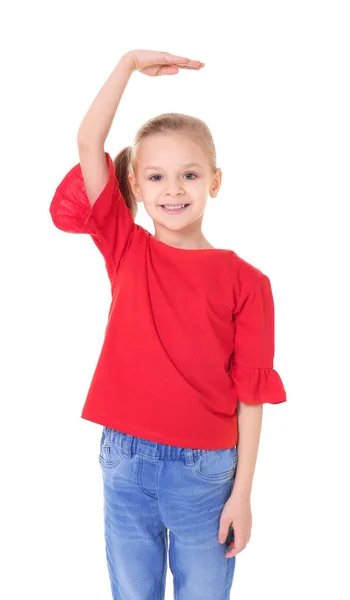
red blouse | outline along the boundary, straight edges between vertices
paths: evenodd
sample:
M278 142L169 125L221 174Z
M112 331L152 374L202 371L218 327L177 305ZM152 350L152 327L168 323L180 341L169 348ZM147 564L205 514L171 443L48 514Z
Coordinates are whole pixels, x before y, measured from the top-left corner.
M206 449L230 448L236 445L238 438L236 400L249 404L286 402L286 393L280 377L273 367L274 349L274 305L270 281L265 274L229 249L182 249L173 247L155 239L147 230L135 223L120 191L112 158L105 152L109 167L109 180L92 208L87 197L80 162L68 172L57 188L50 206L50 212L54 225L65 232L89 234L103 256L110 281L112 298L102 347L81 415L84 419L153 441L187 448Z

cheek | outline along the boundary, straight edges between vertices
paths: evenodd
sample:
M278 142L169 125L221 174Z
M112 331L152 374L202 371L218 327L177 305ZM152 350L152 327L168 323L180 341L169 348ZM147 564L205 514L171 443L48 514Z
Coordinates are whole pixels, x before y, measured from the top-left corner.
M158 204L157 198L154 197L154 195L143 193L142 198L143 203L145 208L150 212L157 210L157 202Z
M140 185L140 190L142 197L143 198L145 202L150 203L154 202L154 200L158 197L161 192L161 190L160 186L158 187L153 186L148 184L149 185L145 184L141 186Z

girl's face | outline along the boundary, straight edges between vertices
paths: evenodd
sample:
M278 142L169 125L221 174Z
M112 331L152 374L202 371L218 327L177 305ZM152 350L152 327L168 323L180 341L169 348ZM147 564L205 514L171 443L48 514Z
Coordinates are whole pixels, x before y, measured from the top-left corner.
M220 169L214 174L210 168L208 160L201 147L184 134L170 134L162 133L149 136L142 141L138 147L136 155L135 174L129 174L130 184L135 197L138 202L143 202L147 212L156 224L174 230L180 230L198 221L200 226L209 193L212 198L216 196L220 188L222 174ZM184 205L188 206L179 210L164 209L164 205Z

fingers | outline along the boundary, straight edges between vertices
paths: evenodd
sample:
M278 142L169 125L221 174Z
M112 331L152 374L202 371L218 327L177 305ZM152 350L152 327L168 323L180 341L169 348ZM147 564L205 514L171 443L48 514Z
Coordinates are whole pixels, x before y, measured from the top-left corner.
M226 559L227 558L231 558L235 556L241 552L247 545L249 540L248 540L244 543L243 541L239 542L236 538L235 541L233 541L228 545L229 549L225 554Z
M191 69L200 68L205 64L198 60L190 60L189 58L172 55L167 53L166 56L169 61L175 66L177 65L183 68Z
M202 63L198 66L194 65L194 66L178 64L173 63L172 65L168 65L174 67L175 67L179 69L190 70L199 70L205 65Z
M179 63L186 63L190 61L191 60L187 57L178 56L170 54L165 52L164 54L169 61Z
M227 558L231 558L236 555L243 550L244 546L243 547L239 547L237 543L236 545L235 542L231 542L231 543L229 546L230 550L229 550L225 553L225 557Z
M194 66L186 65L177 65L179 68L184 69L193 70L197 70L201 69L204 65L204 63L199 63L199 65L192 65ZM194 62L198 62L200 61L196 61Z

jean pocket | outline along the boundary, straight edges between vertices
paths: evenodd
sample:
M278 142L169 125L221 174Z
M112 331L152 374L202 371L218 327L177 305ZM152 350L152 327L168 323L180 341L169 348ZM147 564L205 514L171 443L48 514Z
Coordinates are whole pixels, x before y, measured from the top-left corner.
M111 442L108 435L108 430L104 428L102 432L100 443L99 462L102 467L113 468L120 464L125 457L122 447L118 445Z
M204 481L215 482L221 482L232 479L234 476L238 458L236 446L235 448L225 449L213 450L201 455L194 465L194 470L197 476Z

